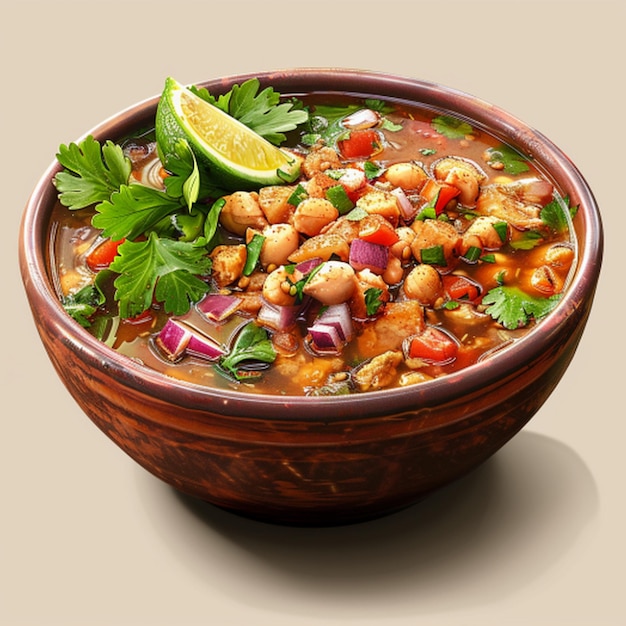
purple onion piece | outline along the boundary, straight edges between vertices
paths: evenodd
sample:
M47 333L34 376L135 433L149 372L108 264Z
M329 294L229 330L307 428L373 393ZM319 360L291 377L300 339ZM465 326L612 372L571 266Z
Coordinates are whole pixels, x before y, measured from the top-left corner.
M191 335L186 350L186 354L210 361L216 361L222 356L226 354L226 350L210 337L194 331L191 331Z
M166 356L168 360L175 361L182 357L186 349L191 338L191 331L183 324L170 317L156 339L156 343Z
M350 246L349 264L357 271L368 269L377 274L382 274L385 270L387 266L389 257L389 249L385 246L358 239L354 239Z
M307 275L314 269L324 261L321 257L315 257L301 262L296 265L295 270L303 276Z
M338 352L342 349L344 342L340 336L339 332L335 326L324 324L320 322L317 322L308 329L311 339L313 348L318 351L322 352L326 352L330 351L334 352Z
M341 338L345 342L351 342L354 332L352 318L350 309L348 303L339 303L341 304L331 305L323 311L316 321L323 324L334 326L337 330Z
M257 314L257 321L262 325L278 331L284 331L288 330L294 326L299 315L302 309L301 305L287 306L274 305L264 300L262 305Z
M211 320L216 322L220 322L224 320L236 311L241 302L241 298L234 296L221 294L211 293L205 296L197 305L197 309L206 317Z

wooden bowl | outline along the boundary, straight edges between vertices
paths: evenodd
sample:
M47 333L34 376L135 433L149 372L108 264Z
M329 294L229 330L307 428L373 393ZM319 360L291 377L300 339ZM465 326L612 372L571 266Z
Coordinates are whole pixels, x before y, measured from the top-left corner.
M40 337L59 376L82 410L111 440L148 471L180 491L239 514L276 523L310 525L351 523L386 514L407 506L474 469L509 441L537 412L558 383L574 355L591 308L602 259L603 237L601 221L594 197L575 165L547 138L499 108L467 94L432 83L376 73L334 69L305 69L257 74L262 86L271 85L282 94L322 90L392 97L427 105L466 119L530 155L579 209L581 227L579 263L570 286L556 309L522 339L487 360L450 375L414 386L340 397L293 397L252 395L197 386L166 377L118 353L92 337L66 314L56 297L47 260L50 215L57 196L52 180L60 166L54 162L41 178L24 211L20 235L20 259L23 282ZM88 132L100 140L115 140L154 120L157 96L134 106ZM251 77L246 74L202 83L216 95Z

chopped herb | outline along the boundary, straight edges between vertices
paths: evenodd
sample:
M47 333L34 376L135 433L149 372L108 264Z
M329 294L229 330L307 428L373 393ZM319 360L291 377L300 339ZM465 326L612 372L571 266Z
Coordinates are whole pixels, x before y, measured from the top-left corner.
M252 238L246 247L247 253L246 262L244 266L243 273L244 276L249 276L253 272L257 265L261 252L264 243L266 238L265 236L258 234L254 234Z
M67 296L63 297L61 303L66 312L76 321L85 328L89 328L92 323L90 318L105 301L104 296L95 284L90 284L85 286L75 293Z
M534 297L526 293L516 286L499 286L489 291L483 298L483 304L489 305L485 312L507 329L516 329L526 326L532 319L539 320L552 311L560 299L559 294L548 298Z
M436 245L431 247L422 249L421 252L421 262L427 264L432 265L445 266L447 265L445 257L444 250L442 245Z
M496 259L495 255L493 253L485 255L484 255L480 257L480 261L487 263L495 263Z
M537 246L543 239L543 235L537 231L530 230L524 232L514 240L510 241L510 245L513 249L526 250L530 250Z
M544 224L553 229L555 232L560 233L567 231L570 223L568 217L571 219L576 215L578 208L570 205L569 197L567 196L562 199L556 197L542 209L540 216Z
M385 167L370 161L366 161L364 165L364 171L365 175L368 180L372 180L377 178L382 175L385 170Z
M505 221L501 221L499 222L495 222L493 225L494 230L496 231L501 241L501 242L505 243L507 241L508 231L508 223Z
M441 115L433 118L432 123L433 128L440 134L451 139L461 139L473 132L472 126L468 123L452 116L445 115Z
M246 324L238 334L229 354L220 360L219 366L238 380L244 380L249 377L241 369L241 364L248 361L266 363L271 363L276 359L276 354L266 329L251 321Z
M344 215L350 212L354 208L354 204L348 195L343 185L339 184L331 187L326 190L326 197L339 212L340 215Z
M345 216L347 220L354 221L359 221L363 219L369 215L367 211L362 208L357 206L348 213Z
M308 197L308 194L304 186L300 182L294 190L290 196L287 201L291 206L297 207L302 201Z
M487 153L489 156L488 163L491 167L501 165L505 172L514 175L526 172L530 169L527 163L527 159L522 155L511 147L505 144L501 144L496 148L488 148Z
M384 303L381 297L383 293L382 289L373 287L367 289L364 293L364 297L366 308L366 312L368 316L373 316L377 314Z
M474 246L470 246L467 251L463 256L464 259L471 263L478 261L481 255L482 251L481 247Z
M402 129L402 125L391 121L387 118L383 118L381 122L381 128L385 130L387 130L391 132L397 132L401 130Z
M418 151L424 156L431 156L435 154L436 154L436 150L431 148L422 148Z

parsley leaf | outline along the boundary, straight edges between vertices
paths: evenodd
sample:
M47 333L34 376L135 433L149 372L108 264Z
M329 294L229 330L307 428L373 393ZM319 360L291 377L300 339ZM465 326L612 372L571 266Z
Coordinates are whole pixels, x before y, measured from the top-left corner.
M280 94L271 87L267 87L259 92L260 82L257 78L252 78L240 84L235 84L230 91L216 98L211 95L206 88L191 87L194 93L227 113L275 145L280 145L286 138L284 133L294 129L309 119L308 111L298 105L298 101L284 102L280 103Z
M516 286L499 286L489 291L483 298L483 304L489 305L485 312L507 329L516 329L526 326L532 318L538 320L546 316L558 303L560 296L556 295L548 298L534 297L526 293Z
M90 284L85 286L75 293L62 298L61 303L66 312L76 321L85 328L89 328L92 323L90 318L95 313L99 306L103 304L106 299L100 289L94 284Z
M110 237L116 240L127 238L132 240L142 234L146 233L162 219L181 208L181 198L174 198L159 190L139 184L121 185L120 190L113 193L109 200L105 200L95 207L97 212L93 217L92 221L93 227L102 229L104 237Z
M571 207L568 195L562 199L556 197L541 210L540 216L543 222L555 231L559 233L567 231L569 227L568 213L570 218L573 218L577 212L578 207Z
M125 318L135 317L150 307L154 299L163 302L165 311L180 316L189 310L190 303L199 300L209 289L208 284L198 278L209 273L211 265L211 261L204 248L198 247L192 243L158 238L155 233L151 233L147 240L138 242L126 241L118 249L118 255L109 268L120 275L113 282L116 289L115 298L119 303L120 317Z
M366 314L369 316L373 316L377 314L384 303L381 297L383 293L383 289L371 287L365 290L364 294L364 298L366 307Z
M502 144L495 148L490 148L486 151L488 155L488 164L492 166L496 164L502 165L505 172L514 175L526 172L530 169L527 163L527 158L506 144Z
M120 186L127 183L131 172L131 164L120 146L108 140L103 146L90 135L78 144L60 145L56 159L66 169L56 174L53 182L59 193L59 199L62 204L72 210L77 210L108 199Z
M446 115L441 115L434 118L431 123L434 129L440 134L451 139L461 139L473 132L472 126L468 123L454 117Z

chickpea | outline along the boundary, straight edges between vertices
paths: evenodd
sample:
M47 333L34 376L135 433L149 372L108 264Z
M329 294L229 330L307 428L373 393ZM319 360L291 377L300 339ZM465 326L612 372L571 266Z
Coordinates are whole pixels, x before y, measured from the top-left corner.
M327 305L338 304L348 301L354 293L356 286L356 278L354 270L348 263L337 261L327 261L313 277L309 281L304 288L304 293L314 298L323 304Z
M422 256L422 251L435 247L439 247L443 256L441 265L451 269L455 265L462 246L462 238L453 225L447 222L432 219L423 220L415 220L411 227L415 233L415 237L411 243L411 249L416 260L423 263Z
M477 177L468 170L464 168L453 168L449 173L444 180L446 183L450 184L459 189L460 193L457 199L465 207L474 207L479 194L479 183Z
M395 285L400 283L403 277L404 272L401 260L392 254L390 254L388 260L387 266L382 276L385 282L390 285Z
M289 222L293 213L294 208L288 201L293 191L293 188L279 185L263 187L259 191L259 197L258 199L259 205L265 217L270 224L283 223Z
M251 228L262 230L268 223L258 202L258 194L250 192L238 191L230 195L225 197L225 203L220 213L220 223L229 231L242 236L245 235L247 228Z
M219 287L224 287L231 284L236 281L241 277L247 258L247 250L243 243L238 245L219 245L214 248L211 253L212 265L211 271L214 279Z
M389 166L385 174L385 179L395 187L399 187L406 190L420 190L426 182L428 176L422 167L414 163L405 162L403 163L396 163Z
M509 228L507 224L507 236L504 242L500 236L500 233L494 227L495 224L504 222L501 218L494 216L480 216L473 220L464 234L463 238L465 242L475 241L474 237L478 238L480 242L480 247L485 249L494 250L501 248L508 238Z
M443 290L442 281L439 273L432 265L420 264L411 270L407 276L403 285L403 290L408 298L416 300L423 306L433 306L442 295Z
M284 266L280 266L268 274L263 285L262 294L265 300L271 304L282 306L290 306L295 304L296 295L291 288L292 285L287 272Z
M262 234L265 238L260 255L260 261L262 266L266 269L272 265L278 266L287 263L290 255L298 248L299 242L299 235L296 229L291 224L271 224L264 229Z
M390 248L391 253L402 260L402 262L407 262L410 258L412 253L410 247L411 243L415 237L415 233L409 226L403 226L396 229L396 233L399 237L399 241L393 244Z
M574 249L568 245L559 244L550 247L547 251L545 257L546 263L556 268L569 268L574 259Z
M562 281L552 268L546 265L543 265L533 271L530 281L531 286L536 290L540 292L545 296L550 296L560 292L563 286L563 282Z
M293 217L293 223L297 231L311 237L319 234L324 227L336 220L339 215L338 211L331 202L323 198L307 198L300 203L297 207Z

